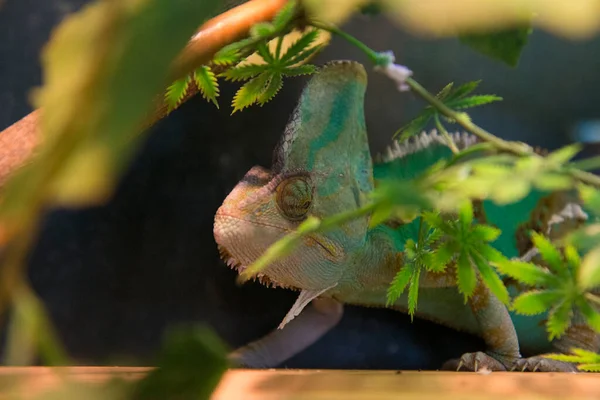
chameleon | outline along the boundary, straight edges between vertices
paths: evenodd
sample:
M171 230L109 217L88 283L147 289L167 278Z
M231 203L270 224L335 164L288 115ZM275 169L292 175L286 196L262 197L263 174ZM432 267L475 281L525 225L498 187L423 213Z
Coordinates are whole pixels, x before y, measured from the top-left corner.
M309 216L321 218L363 207L380 178L411 178L437 161L452 155L446 139L434 131L418 135L416 139L391 146L383 155L372 157L369 147L364 110L367 76L364 66L354 61L334 61L324 65L309 80L273 154L271 170L258 166L251 168L225 199L215 214L213 234L221 256L231 268L241 272L275 242L294 230ZM404 243L418 234L414 224L382 223L371 228L368 215L326 232L308 235L295 250L271 264L257 275L256 279L264 285L299 291L298 298L278 328L267 335L231 353L231 359L245 367L274 367L312 344L337 324L343 313L343 304L371 307L387 307L407 313L406 293L390 306L386 304L386 293L395 275L402 266ZM547 352L568 353L573 346L595 351L600 348L600 336L575 316L566 334L549 342L544 326L544 316L523 317L513 313L479 280L473 295L466 303L456 286L456 271L450 264L443 273L421 273L417 317L482 337L486 348L449 361L442 367L470 371L577 371L573 364L542 357ZM534 250L525 232L530 229L560 232L559 226L583 224L587 216L577 204L554 193L549 194L533 192L516 204L499 206L484 200L487 221L501 229L503 233L493 245L508 257L520 257ZM475 137L465 133L453 133L452 139L462 150L478 141Z

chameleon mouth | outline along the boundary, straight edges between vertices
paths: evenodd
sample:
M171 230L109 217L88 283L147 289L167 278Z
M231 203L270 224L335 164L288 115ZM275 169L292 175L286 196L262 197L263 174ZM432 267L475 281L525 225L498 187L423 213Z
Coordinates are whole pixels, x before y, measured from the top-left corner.
M221 245L217 245L218 250L221 258L225 263L228 267L241 274L247 267L233 257L229 251L225 247ZM301 289L291 286L282 285L272 280L267 276L261 273L254 275L252 280L257 282L267 287L276 288L281 288L293 290L299 290Z

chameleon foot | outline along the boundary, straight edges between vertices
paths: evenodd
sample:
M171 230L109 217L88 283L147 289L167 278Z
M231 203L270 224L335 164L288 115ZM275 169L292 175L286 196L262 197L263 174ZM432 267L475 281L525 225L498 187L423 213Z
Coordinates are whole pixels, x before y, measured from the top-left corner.
M462 355L460 359L454 359L445 363L442 368L444 370L467 371L473 371L475 372L486 369L490 371L506 371L506 368L504 364L493 357L483 352L477 352L473 353L466 353Z
M574 364L556 360L545 358L541 356L534 356L534 357L519 359L512 365L511 371L532 372L578 372L578 370Z

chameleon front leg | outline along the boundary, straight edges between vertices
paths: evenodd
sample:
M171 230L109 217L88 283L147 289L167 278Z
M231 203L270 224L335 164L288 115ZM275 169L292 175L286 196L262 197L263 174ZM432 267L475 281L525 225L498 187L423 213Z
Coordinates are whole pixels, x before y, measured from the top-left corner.
M507 308L497 297L492 294L479 278L476 288L468 303L480 328L480 335L484 340L487 347L486 352L466 353L458 360L452 360L444 365L444 369L449 369L478 371L484 368L494 371L507 371L521 358L517 333Z
M341 320L343 313L343 305L335 300L328 298L318 298L313 300L310 305L303 310L301 314L291 321L282 329L277 329L259 339L233 351L228 357L236 366L251 368L274 368L299 353L314 343L334 327Z

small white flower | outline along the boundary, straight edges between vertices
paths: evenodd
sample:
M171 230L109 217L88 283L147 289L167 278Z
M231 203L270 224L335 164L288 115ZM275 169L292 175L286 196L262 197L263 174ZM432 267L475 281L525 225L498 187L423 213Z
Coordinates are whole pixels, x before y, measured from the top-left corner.
M389 61L386 65L374 67L377 71L381 72L391 79L397 84L398 90L402 92L410 90L410 87L406 83L407 78L409 78L413 73L410 69L404 66L400 65L394 63L395 59L394 53L390 51L380 54L386 56Z

